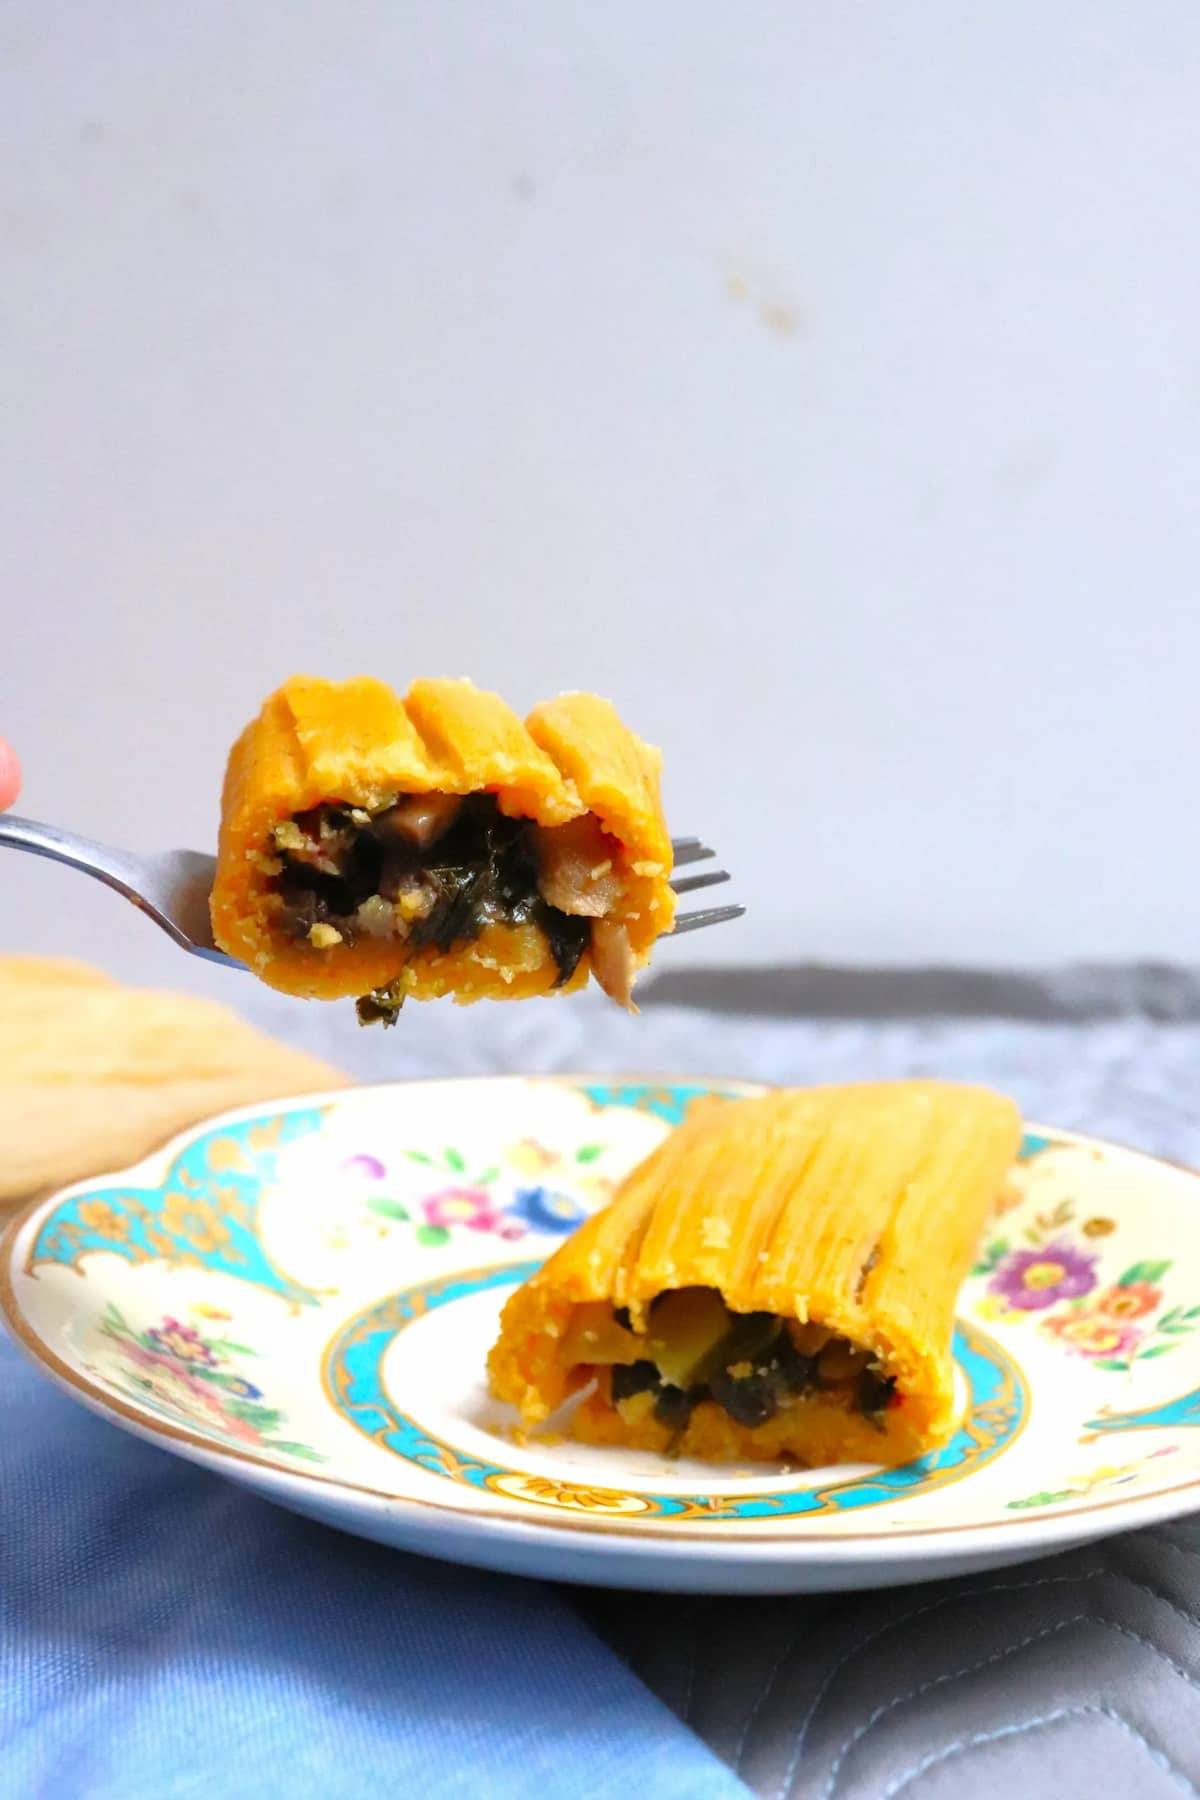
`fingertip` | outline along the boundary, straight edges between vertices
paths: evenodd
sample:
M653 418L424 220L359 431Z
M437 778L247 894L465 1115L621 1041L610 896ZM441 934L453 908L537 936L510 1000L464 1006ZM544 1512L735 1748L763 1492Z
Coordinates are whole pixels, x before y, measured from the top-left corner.
M21 772L19 762L14 751L4 740L0 739L0 810L7 808L15 802L19 794L21 783Z

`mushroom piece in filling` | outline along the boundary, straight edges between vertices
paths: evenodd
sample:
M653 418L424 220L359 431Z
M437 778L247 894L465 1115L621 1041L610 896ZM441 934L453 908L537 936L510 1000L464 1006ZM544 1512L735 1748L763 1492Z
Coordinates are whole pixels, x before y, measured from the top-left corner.
M444 952L478 938L489 924L534 925L541 930L557 968L556 987L570 980L600 927L605 954L595 966L598 981L612 997L628 1003L627 939L623 925L607 916L622 900L622 881L616 867L617 846L591 814L553 830L502 814L492 794L460 797L434 793L406 796L375 812L326 803L281 822L272 834L280 868L271 885L280 898L283 927L320 950L369 938L400 941L415 951L430 945ZM403 983L398 982L358 1001L360 1020L393 1023L402 1003Z
M814 1394L843 1405L881 1426L896 1389L874 1353L822 1327L764 1313L730 1312L715 1289L689 1288L665 1293L652 1302L642 1331L634 1331L629 1311L600 1301L577 1306L561 1346L565 1362L609 1370L611 1403L632 1423L649 1413L675 1434L684 1431L697 1404L711 1400L741 1426L754 1430L800 1399Z

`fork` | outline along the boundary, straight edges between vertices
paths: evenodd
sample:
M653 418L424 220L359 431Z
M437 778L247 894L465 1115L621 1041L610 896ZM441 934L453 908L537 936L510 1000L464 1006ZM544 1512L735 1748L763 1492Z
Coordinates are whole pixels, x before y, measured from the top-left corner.
M213 941L208 905L217 867L214 857L185 849L140 856L107 846L47 824L5 813L0 815L0 846L22 850L57 861L90 875L121 894L160 926L181 949L238 969L247 966L219 950ZM686 912L675 919L672 936L735 919L745 912L744 906L733 904ZM715 852L695 837L673 840L674 865L678 868L714 857ZM676 895L723 883L730 878L726 870L716 869L671 880Z

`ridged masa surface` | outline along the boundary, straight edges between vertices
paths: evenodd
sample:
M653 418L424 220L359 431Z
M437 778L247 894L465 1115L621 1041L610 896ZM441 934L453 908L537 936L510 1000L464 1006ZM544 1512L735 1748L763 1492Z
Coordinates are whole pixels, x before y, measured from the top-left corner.
M232 748L225 777L212 912L215 941L271 986L299 996L325 999L361 995L404 975L411 998L510 999L548 993L558 982L558 968L542 933L533 925L488 924L475 941L443 950L366 937L320 949L292 937L282 925L274 883L274 827L323 803L377 811L404 795L492 793L502 813L552 829L592 813L611 841L622 879L624 924L637 968L646 965L655 939L672 924L671 847L659 796L660 753L627 729L609 702L587 693L565 695L537 707L524 723L500 697L463 680L417 680L404 697L372 677L339 682L294 676L268 698ZM565 988L579 987L589 980L590 949Z
M696 1406L680 1442L685 1453L732 1458L792 1457L818 1465L837 1460L904 1461L945 1441L954 1420L951 1348L955 1300L982 1225L1020 1141L1020 1116L1014 1103L983 1088L937 1081L901 1081L799 1089L699 1108L622 1183L609 1207L585 1222L507 1303L491 1366L494 1389L534 1423L556 1409L580 1378L562 1355L576 1305L604 1301L631 1309L639 1325L653 1299L677 1289L715 1289L734 1313L763 1313L823 1327L877 1356L899 1400L877 1421L819 1390L755 1428L738 1425L710 1399ZM673 1434L652 1416L630 1421L611 1406L603 1383L576 1413L575 1430L594 1441L663 1449Z

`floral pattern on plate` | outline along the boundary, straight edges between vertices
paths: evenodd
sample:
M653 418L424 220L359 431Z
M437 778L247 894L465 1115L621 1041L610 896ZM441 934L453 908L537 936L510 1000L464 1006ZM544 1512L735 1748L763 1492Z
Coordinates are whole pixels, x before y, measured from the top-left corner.
M1015 1210L1024 1206L1021 1191L1011 1187L1001 1198L996 1213L1001 1218L1011 1214L1023 1240L1018 1248L1010 1229L986 1241L972 1274L986 1279L986 1294L977 1305L980 1317L1010 1325L1029 1322L1065 1353L1087 1359L1098 1372L1127 1375L1135 1363L1163 1357L1200 1327L1200 1305L1180 1301L1165 1307L1164 1284L1172 1269L1172 1259L1139 1259L1110 1275L1118 1224L1106 1216L1087 1217L1076 1227L1077 1201L1067 1196L1022 1222Z
M1103 1465L1074 1479L1058 1490L1038 1492L1007 1503L1009 1511L1022 1511L1058 1505L1076 1499L1085 1498L1098 1489L1127 1486L1137 1482L1146 1470L1143 1462L1134 1462L1121 1465ZM1166 1446L1150 1453L1149 1461L1176 1454L1177 1446Z
M235 1361L258 1355L251 1347L222 1336L207 1336L171 1315L164 1316L157 1325L140 1329L131 1326L116 1303L107 1304L98 1330L107 1352L103 1362L91 1366L107 1385L174 1422L200 1427L228 1445L271 1451L307 1462L320 1463L326 1459L311 1446L282 1435L286 1416L268 1402L260 1388L237 1368Z
M10 1228L0 1284L6 1318L35 1357L97 1409L290 1505L387 1541L567 1578L743 1590L858 1586L1004 1562L1103 1529L1186 1511L1200 1489L1200 1216L1195 1177L1112 1146L1034 1129L1027 1136L961 1299L962 1428L947 1457L902 1471L720 1469L519 1431L488 1396L483 1368L505 1295L698 1103L731 1096L727 1083L511 1077L395 1084L235 1114L192 1131L133 1170L71 1188L33 1207ZM537 1551L504 1550L502 1530ZM1119 1457L1099 1446L1120 1433Z
M567 1235L610 1196L614 1182L593 1167L606 1154L603 1143L584 1143L570 1152L549 1149L530 1136L502 1148L498 1160L474 1173L464 1153L453 1145L436 1151L406 1147L399 1158L436 1184L431 1191L400 1197L389 1190L389 1164L379 1156L358 1152L345 1158L342 1167L347 1178L364 1182L364 1207L380 1223L378 1234L385 1237L393 1225L411 1226L416 1243L425 1248L443 1248L461 1231L517 1242L532 1233ZM330 1247L345 1248L349 1240L343 1232Z

